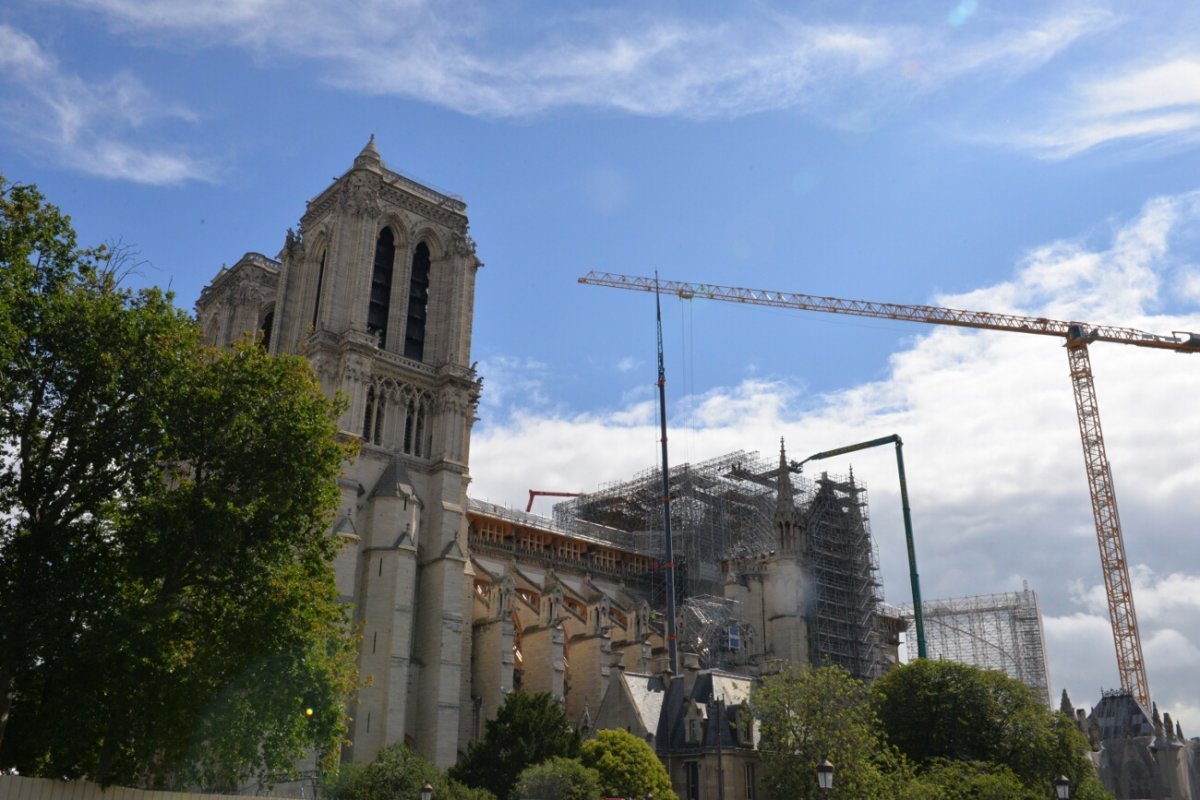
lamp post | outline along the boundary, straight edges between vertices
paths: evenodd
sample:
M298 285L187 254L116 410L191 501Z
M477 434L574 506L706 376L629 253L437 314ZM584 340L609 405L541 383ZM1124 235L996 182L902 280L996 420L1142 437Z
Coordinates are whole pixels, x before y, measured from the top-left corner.
M420 800L432 800L433 792L433 788L430 782L427 781L420 790Z
M828 796L833 786L833 781L834 765L826 758L816 767L819 788L824 796Z
M1060 774L1055 780L1053 784L1055 789L1058 800L1069 800L1070 792L1070 780L1064 775Z

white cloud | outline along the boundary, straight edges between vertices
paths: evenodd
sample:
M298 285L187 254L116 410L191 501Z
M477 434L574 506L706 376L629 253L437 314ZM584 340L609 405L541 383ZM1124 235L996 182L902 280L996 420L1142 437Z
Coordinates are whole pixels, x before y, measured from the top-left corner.
M286 4L273 0L182 4L171 0L61 0L102 14L117 30L153 44L174 36L216 45L236 44L253 52L256 58L300 58L325 64L330 81L352 91L411 97L467 113L488 116L524 116L564 107L604 108L651 116L734 117L770 109L805 108L842 125L870 117L879 92L906 96L971 76L1018 75L1038 68L1074 43L1112 24L1107 13L1073 9L989 27L973 25L970 36L949 27L888 20L896 12L883 5L875 15L858 15L851 21L828 20L813 12L761 6L752 11L712 16L690 7L686 16L644 6L614 5L586 10L530 7L520 14L477 2L452 8L417 0L400 4L375 0L356 3L353 15L331 0Z
M1117 684L1115 662L1067 362L1061 343L1051 338L937 328L904 342L883 379L813 398L792 382L748 380L735 387L716 387L680 401L673 417L693 421L670 432L672 462L697 461L741 449L772 452L782 434L793 457L893 433L902 435L924 595L931 598L1018 590L1025 579L1042 598L1055 694L1066 685L1077 703L1095 703L1099 689ZM1200 385L1200 363L1178 354L1098 343L1090 351L1134 583L1134 594L1154 697L1164 709L1194 707L1194 654L1200 643L1200 566L1194 557L1194 520L1200 517L1200 464L1190 457L1200 439L1200 417L1189 412ZM1148 201L1138 216L1113 230L1107 241L1060 241L1033 249L1020 260L1010 280L965 294L934 299L939 304L1130 326L1161 333L1200 328L1200 308L1183 317L1158 312L1171 281L1163 280L1184 254L1172 250L1182 232L1200 222L1200 192ZM581 414L501 411L475 430L472 491L494 502L522 503L528 489L593 490L603 483L627 479L658 462L658 434L654 404L641 394L614 409ZM905 600L907 575L893 452L888 447L811 465L805 470L855 471L870 487L871 512L889 600Z
M33 38L11 26L0 24L0 85L8 84L11 91L0 104L0 122L16 140L31 148L50 152L59 163L72 169L102 177L158 185L178 184L191 180L213 180L212 168L185 154L138 144L142 130L150 123L162 120L194 121L195 115L186 109L161 102L134 76L121 72L105 81L89 82L63 69L53 55L45 51Z
M630 356L626 356L619 359L616 365L616 370L621 373L627 373L632 371L640 366L644 363L643 361Z
M1177 291L1182 299L1200 303L1200 270L1191 269L1181 272L1178 278L1178 282Z
M944 80L985 68L998 68L1010 74L1023 74L1040 67L1080 40L1110 27L1114 21L1109 13L1097 10L1084 9L1079 11L1050 16L1005 30L1002 34L956 47L948 47L941 60L930 72Z
M1011 142L1049 159L1067 158L1103 145L1119 142L1193 142L1200 137L1200 55L1171 58L1147 67L1139 63L1127 65L1105 76L1088 80L1071 90L1067 97L1054 98L1055 111L1043 115L1049 122L1034 125L1009 137Z
M507 407L533 409L545 406L550 402L544 386L548 372L547 365L532 358L516 358L504 356L496 356L482 360L476 367L486 382L481 402L481 410L485 417Z
M1196 664L1200 664L1200 649L1181 632L1170 628L1153 630L1151 636L1145 641L1144 652L1147 662L1154 665L1156 669L1165 670L1176 668L1194 668Z

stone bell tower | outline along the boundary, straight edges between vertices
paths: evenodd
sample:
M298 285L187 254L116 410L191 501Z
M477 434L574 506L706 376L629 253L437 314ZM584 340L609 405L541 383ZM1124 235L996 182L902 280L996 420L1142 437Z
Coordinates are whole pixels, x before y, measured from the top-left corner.
M202 295L197 310L207 336L222 345L246 331L261 330L272 352L302 354L312 362L324 389L348 398L340 428L363 441L361 453L342 479L343 500L332 530L345 544L336 565L339 591L353 605L362 636L359 659L362 677L368 682L351 708L351 760L365 762L387 743L406 741L443 768L457 760L461 716L470 716L470 594L474 583L466 553L466 502L470 432L481 387L470 361L475 275L481 265L469 236L465 202L414 182L384 165L372 137L346 173L308 203L297 232L290 231L277 261L252 253L218 276Z

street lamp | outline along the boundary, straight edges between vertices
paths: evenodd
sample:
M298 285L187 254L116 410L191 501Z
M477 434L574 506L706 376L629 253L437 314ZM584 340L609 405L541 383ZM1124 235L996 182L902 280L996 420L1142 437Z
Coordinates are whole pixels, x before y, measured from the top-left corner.
M817 773L818 784L821 791L826 794L832 789L833 781L834 765L827 759L823 759L816 769Z
M433 788L428 780L421 789L420 792L420 800L432 800Z
M1068 800L1070 795L1070 780L1064 775L1060 774L1055 780L1053 785L1055 789L1058 800Z

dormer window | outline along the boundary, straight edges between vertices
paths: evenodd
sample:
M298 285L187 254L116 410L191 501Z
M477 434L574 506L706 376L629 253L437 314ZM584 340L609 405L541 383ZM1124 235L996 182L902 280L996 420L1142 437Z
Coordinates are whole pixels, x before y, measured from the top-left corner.
M686 743L690 745L696 745L701 744L703 737L703 721L705 714L701 707L695 703L690 703L685 718L685 729L684 734Z
M743 704L738 713L736 727L738 742L739 745L745 747L754 747L754 717Z

